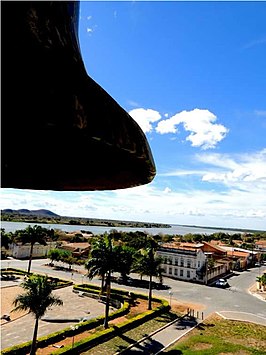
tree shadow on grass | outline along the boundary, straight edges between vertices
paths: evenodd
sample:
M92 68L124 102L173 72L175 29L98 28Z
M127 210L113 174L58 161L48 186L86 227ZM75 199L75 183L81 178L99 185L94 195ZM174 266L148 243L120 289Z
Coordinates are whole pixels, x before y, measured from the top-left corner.
M120 329L119 329L115 326L113 327L116 329L117 335L118 336L125 341L130 344L135 344L133 348L131 349L125 350L128 347L122 345L118 346L119 351L120 351L124 350L123 355L134 354L155 354L164 347L161 343L153 339L147 335L145 339L140 343L138 343L134 340L121 333Z

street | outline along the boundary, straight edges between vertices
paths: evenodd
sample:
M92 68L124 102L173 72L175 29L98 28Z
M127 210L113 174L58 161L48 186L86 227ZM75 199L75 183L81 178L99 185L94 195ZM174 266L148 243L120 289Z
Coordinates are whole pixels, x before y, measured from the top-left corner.
M170 303L174 300L184 304L189 303L203 306L203 315L204 319L213 312L217 312L225 317L239 319L256 322L260 324L266 325L266 302L249 293L248 290L255 282L257 277L266 269L266 266L258 268L254 268L250 270L235 274L228 279L230 287L226 289L222 289L214 287L175 280L174 279L164 278L164 284L169 288L161 290L153 290L153 295L163 298L168 299ZM83 274L69 271L57 270L46 265L51 261L48 259L40 259L32 261L32 272L46 274L67 280L71 280L76 283L88 282L100 285L101 281L97 278L90 280ZM27 270L28 260L22 260L10 259L1 261L1 268L10 267ZM113 283L111 287L125 289L138 293L148 294L148 289L127 286ZM84 271L84 268L75 266L75 270ZM135 274L131 274L131 278L140 278ZM172 325L173 331L175 333L175 325ZM170 336L170 327L168 330L168 336ZM31 335L29 334L29 340Z

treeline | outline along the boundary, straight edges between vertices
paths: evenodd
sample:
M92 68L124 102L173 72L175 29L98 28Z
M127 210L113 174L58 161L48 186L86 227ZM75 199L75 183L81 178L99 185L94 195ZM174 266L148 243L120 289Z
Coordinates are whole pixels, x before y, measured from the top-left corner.
M128 221L124 221L103 219L99 219L78 217L54 216L49 216L30 214L29 213L25 214L13 212L9 212L1 211L1 217L2 221L17 222L29 223L52 224L82 225L87 226L98 226L114 228L122 227L143 228L171 228L171 225L167 224L157 223L144 222Z

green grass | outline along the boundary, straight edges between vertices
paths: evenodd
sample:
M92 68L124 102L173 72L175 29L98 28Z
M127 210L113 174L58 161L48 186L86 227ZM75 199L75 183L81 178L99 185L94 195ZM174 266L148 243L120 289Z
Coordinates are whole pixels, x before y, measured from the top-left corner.
M119 335L114 338L87 351L82 353L88 355L112 355L121 350L126 348L133 343L140 339L165 325L173 320L174 314L166 313L151 320L145 323L138 327Z
M201 354L208 355L233 354L246 355L250 354L259 355L266 355L266 328L265 326L242 322L226 320L224 319L211 318L197 327L182 340L181 340L172 347L165 351L164 353L190 355Z

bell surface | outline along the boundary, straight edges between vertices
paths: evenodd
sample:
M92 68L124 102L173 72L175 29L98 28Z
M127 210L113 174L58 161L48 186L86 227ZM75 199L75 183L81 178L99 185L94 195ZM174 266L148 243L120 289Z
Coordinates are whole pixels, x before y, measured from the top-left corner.
M1 184L2 188L11 188L49 190L71 190L75 191L121 189L146 184L152 181L156 173L155 165L147 139L138 125L132 118L112 97L87 75L81 55L78 39L79 2L44 1L40 2L16 1L5 1L1 3L2 29L2 115Z

